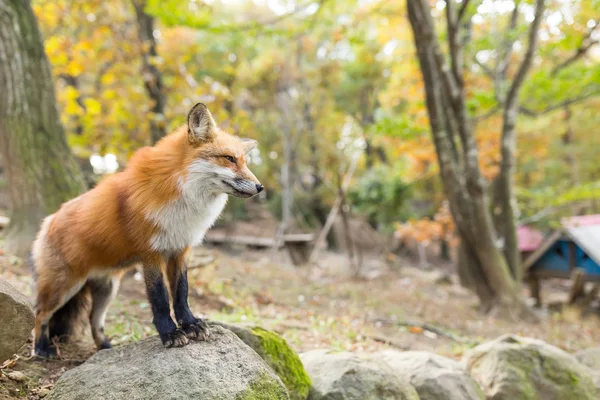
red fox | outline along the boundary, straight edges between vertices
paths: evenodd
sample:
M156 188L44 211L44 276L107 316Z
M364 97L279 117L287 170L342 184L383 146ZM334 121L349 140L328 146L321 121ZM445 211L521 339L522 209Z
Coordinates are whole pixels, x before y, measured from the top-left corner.
M225 207L228 195L249 198L262 191L263 187L247 166L246 154L258 145L256 141L237 137L218 129L206 105L200 103L191 108L186 123L152 147L144 147L136 152L124 170L102 180L95 188L63 204L57 212L45 218L32 249L32 261L36 282L36 310L34 355L52 358L57 353L50 341L51 336L69 334L73 318L82 311L80 305L91 299L91 311L89 315L93 338L98 349L110 348L111 344L104 334L104 325L107 308L116 295L121 277L126 269L136 263L142 263L147 294L153 314L153 322L164 345L168 347L186 345L189 339L205 340L209 333L206 323L193 315L188 305L188 289L186 257L191 246L198 245ZM170 316L169 292L163 278L164 271L169 285L176 322Z

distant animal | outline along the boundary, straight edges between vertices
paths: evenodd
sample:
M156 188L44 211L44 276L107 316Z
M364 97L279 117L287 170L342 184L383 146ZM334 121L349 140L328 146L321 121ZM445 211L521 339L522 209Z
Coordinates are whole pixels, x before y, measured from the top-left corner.
M33 354L43 357L54 357L57 351L49 338L69 334L75 322L91 299L90 322L94 341L98 349L110 348L111 344L104 334L104 326L107 309L117 292L121 278L127 268L136 263L142 263L147 294L153 314L153 323L165 347L185 346L189 339L205 340L210 333L204 320L195 317L188 305L188 287L186 257L191 247L200 244L205 234L221 213L230 195L249 198L263 191L263 187L247 165L246 156L258 143L254 140L240 138L219 129L207 107L200 102L189 111L187 123L159 141L155 146L141 148L133 156L123 171L107 177L91 190L63 204L57 212L45 218L32 249L31 260L36 280L35 341ZM167 276L176 322L170 316L169 291L162 272Z

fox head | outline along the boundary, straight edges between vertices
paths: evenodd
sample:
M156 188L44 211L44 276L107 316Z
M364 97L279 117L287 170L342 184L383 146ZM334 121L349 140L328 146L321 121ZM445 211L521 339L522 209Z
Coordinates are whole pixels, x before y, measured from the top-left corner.
M258 145L255 140L242 138L232 135L219 129L206 105L198 103L189 112L187 122L187 134L189 162L187 169L187 183L195 183L216 193L224 193L245 198L251 197L263 191L263 187L247 165L246 155Z

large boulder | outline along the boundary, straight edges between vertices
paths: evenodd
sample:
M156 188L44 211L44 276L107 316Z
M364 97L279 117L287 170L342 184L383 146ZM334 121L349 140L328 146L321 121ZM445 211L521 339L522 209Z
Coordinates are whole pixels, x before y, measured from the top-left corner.
M483 389L488 399L493 400L560 400L567 399L590 400L599 398L590 370L581 364L571 355L557 348L539 340L509 335L505 335L497 339L480 345L468 352L464 359L471 374Z
M12 356L26 343L34 326L34 313L30 302L26 297L7 282L0 278L0 364L4 361Z
M579 362L596 371L600 373L600 347L594 347L596 348L591 348L579 351L580 352L575 353L575 357Z
M242 341L258 353L280 378L286 387L292 400L305 400L309 393L311 386L311 381L298 355L287 343L281 336L274 332L266 330L256 326L244 326L227 324L220 322L211 321L209 325L219 325L234 332Z
M281 381L255 352L241 341L235 334L221 327L212 327L210 336L207 341L193 342L182 348L165 348L157 336L131 344L98 352L83 364L65 373L58 381L48 398L64 400L87 399L91 400L130 399L199 399L213 400L290 399Z
M422 351L411 351L403 352L392 350L385 350L373 355L373 357L384 361L392 368L395 373L408 380L415 388L421 400L480 400L485 398L480 388L461 363L438 355Z
M314 350L300 355L301 359L313 383L308 399L315 400L420 400L416 391L407 380L395 374L387 364L381 361L357 355L349 352L333 353L326 350Z

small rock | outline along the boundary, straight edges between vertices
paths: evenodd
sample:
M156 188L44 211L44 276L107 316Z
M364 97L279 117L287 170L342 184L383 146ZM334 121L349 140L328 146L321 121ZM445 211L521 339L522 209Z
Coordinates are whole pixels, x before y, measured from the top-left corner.
M39 389L38 393L38 397L43 398L45 398L50 392L50 390L46 388L41 388L43 389Z
M31 334L34 324L34 316L33 309L29 301L26 297L7 282L0 277L0 364L11 357L26 343Z
M255 352L230 331L214 325L207 341L193 342L182 348L165 348L158 337L153 337L134 343L98 352L83 364L63 374L47 398L64 400L147 399L261 399L283 400L289 399L286 389L279 378Z
M22 382L26 380L27 378L22 372L18 371L11 371L13 372L8 372L4 374L10 379L17 382Z
M381 361L360 356L351 352L331 353L326 350L314 350L300 355L301 359L313 383L308 400L327 400L331 399L342 400L420 400L414 387L406 380L396 374L388 365Z
M499 400L512 400L516 399L533 400L560 400L564 399L595 400L599 398L593 377L590 369L582 365L571 355L540 340L509 335L504 335L492 341L481 344L468 352L464 358L468 369L475 380L479 383L488 399Z
M480 388L461 363L438 355L422 351L411 351L403 352L392 350L386 350L374 354L373 357L384 361L392 368L395 373L408 380L416 389L420 400L483 400L484 396Z

